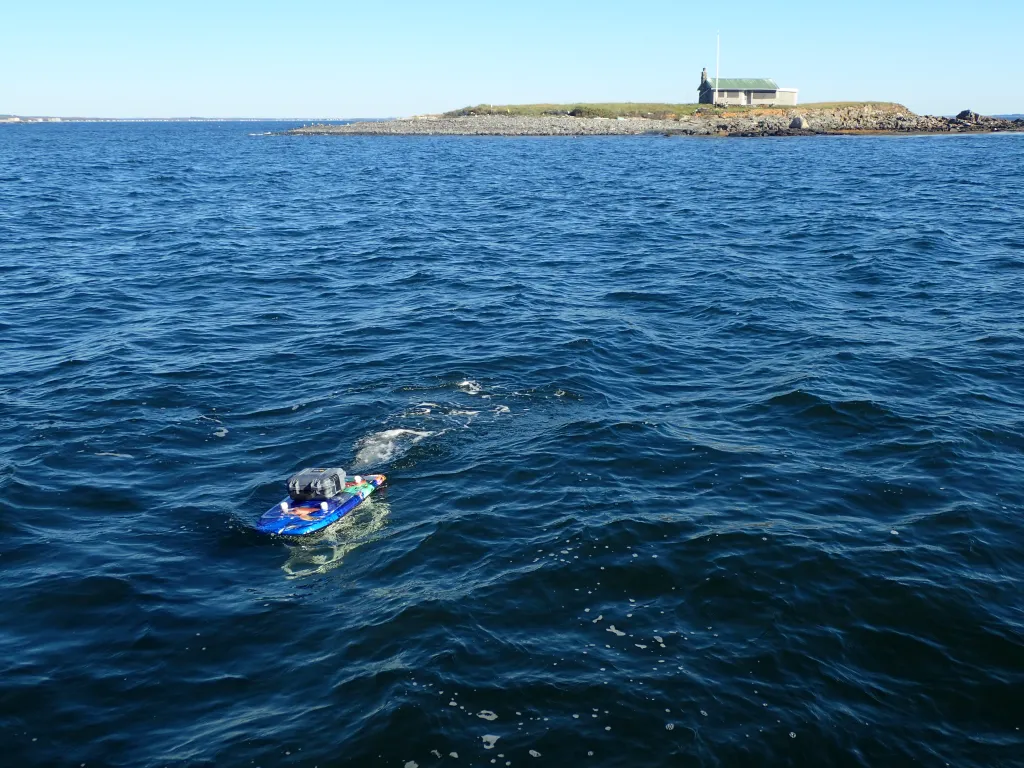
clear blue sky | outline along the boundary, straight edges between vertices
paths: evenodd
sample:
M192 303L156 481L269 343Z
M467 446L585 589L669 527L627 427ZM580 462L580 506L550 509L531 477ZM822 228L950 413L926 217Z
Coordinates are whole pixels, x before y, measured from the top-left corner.
M695 101L701 67L714 71L716 30L722 33L722 76L773 77L783 86L800 88L800 100L899 100L917 112L948 114L967 108L986 113L1024 112L1024 0L811 2L804 0L779 4L742 0L726 3L650 0L638 3L552 0L378 2L337 0L160 2L3 0L0 16L0 113L99 116L389 116L441 111L469 104L586 101Z

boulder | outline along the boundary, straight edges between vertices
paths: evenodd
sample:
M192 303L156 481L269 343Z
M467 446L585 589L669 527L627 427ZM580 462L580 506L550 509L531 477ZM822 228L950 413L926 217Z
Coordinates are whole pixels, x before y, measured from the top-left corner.
M809 130L809 124L805 117L801 116L794 117L789 126L790 129L799 130Z
M973 123L978 123L981 116L968 109L959 113L956 117L957 120Z

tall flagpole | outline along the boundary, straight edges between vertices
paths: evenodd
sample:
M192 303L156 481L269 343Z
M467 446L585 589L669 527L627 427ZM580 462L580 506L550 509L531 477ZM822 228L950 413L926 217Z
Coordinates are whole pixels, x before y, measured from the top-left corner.
M713 104L717 105L717 99L719 83L719 73L720 51L720 32L716 34L716 65L715 88Z

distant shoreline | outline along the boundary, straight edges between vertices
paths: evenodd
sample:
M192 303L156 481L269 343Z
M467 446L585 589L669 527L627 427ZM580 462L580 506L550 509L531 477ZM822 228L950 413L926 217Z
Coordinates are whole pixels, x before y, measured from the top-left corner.
M952 118L917 115L899 104L870 102L811 105L781 108L720 108L696 105L532 105L468 108L451 113L371 122L358 121L343 125L314 124L281 132L292 136L329 135L597 136L624 135L707 136L749 137L886 134L935 134L1024 132L1024 121L981 116L967 110ZM647 113L630 107L651 107Z
M230 117L220 118L186 117L136 118L124 117L114 118L92 117L51 117L0 115L0 125L56 124L71 123L136 123L195 122L199 123L214 122L273 122L304 123L316 120L329 124L348 122L372 122L378 120L394 118L323 118L297 117L293 118L253 117Z

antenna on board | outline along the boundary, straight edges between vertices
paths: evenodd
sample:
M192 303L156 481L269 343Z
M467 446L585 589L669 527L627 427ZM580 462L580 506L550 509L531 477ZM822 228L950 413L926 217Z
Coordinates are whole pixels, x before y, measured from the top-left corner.
M717 101L719 82L720 45L720 31L716 35L716 59L715 82L715 87L713 99L713 104L717 106Z

